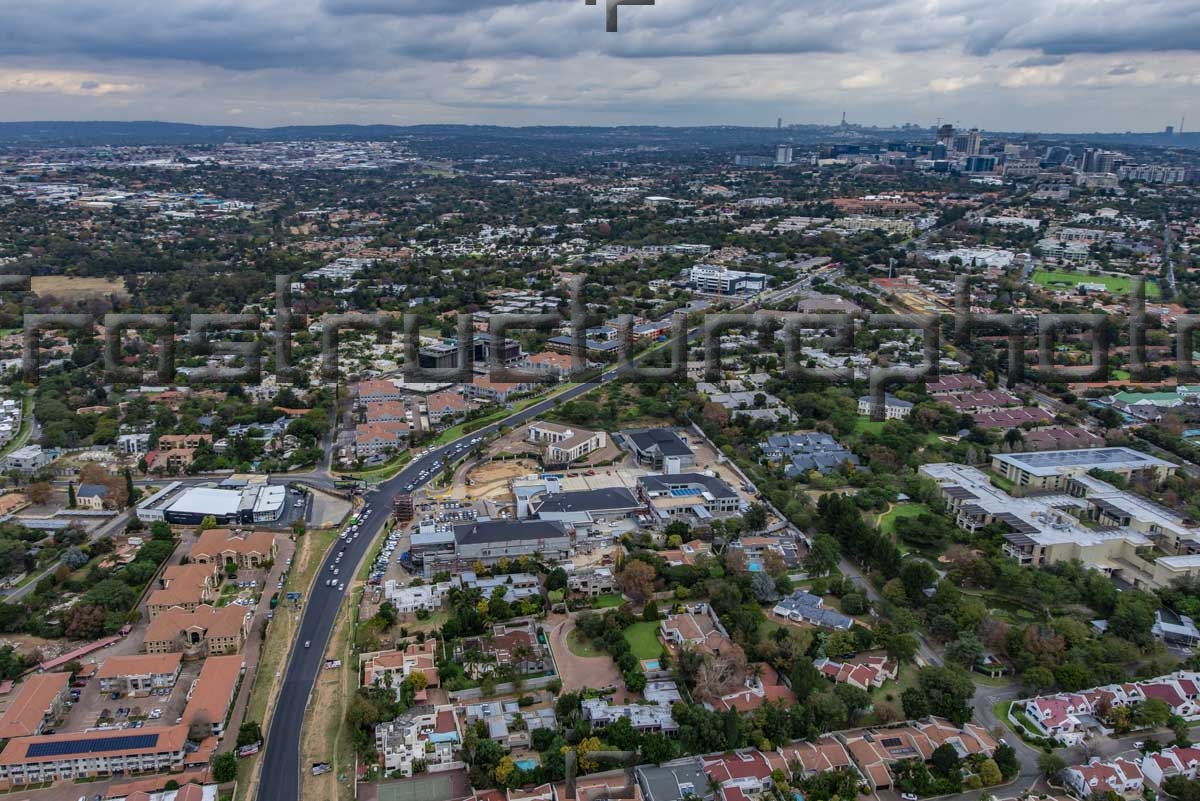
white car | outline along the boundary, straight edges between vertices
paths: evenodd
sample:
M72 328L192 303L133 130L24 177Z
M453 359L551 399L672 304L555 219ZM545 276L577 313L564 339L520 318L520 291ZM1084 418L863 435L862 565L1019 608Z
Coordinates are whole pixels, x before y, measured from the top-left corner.
M918 795L911 793L901 793L901 797L902 801L918 801Z
M339 592L344 591L345 589L345 584L341 583L338 588Z
M304 644L304 646L306 649L310 647L311 643L311 641L306 640Z

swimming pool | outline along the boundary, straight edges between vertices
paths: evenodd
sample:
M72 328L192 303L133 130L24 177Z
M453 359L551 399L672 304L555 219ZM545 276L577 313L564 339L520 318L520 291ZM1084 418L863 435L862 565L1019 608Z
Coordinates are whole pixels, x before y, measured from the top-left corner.
M751 572L762 572L762 567L761 563L757 562L748 562L748 570Z
M647 670L656 671L660 669L660 661L656 659L652 660L647 660L643 662L643 667Z
M513 764L519 769L525 771L530 771L536 769L538 766L538 762L533 759L523 759L519 760L515 760Z

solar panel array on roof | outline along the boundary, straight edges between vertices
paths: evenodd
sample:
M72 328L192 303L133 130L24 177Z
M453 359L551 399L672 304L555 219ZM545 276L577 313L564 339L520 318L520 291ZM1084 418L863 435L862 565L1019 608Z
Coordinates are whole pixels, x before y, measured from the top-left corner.
M898 738L887 738L881 740L881 744L886 748L894 748L902 745L903 743L902 739Z
M135 750L151 748L157 745L159 734L120 735L112 737L57 741L30 744L26 752L26 758L53 757L60 757L85 754Z

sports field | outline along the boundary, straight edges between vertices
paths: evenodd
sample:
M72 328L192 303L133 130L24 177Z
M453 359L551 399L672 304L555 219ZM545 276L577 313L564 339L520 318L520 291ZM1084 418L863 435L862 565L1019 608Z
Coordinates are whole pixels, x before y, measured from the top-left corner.
M454 786L461 783L462 772L453 772L445 774L432 774L394 782L377 784L378 801L443 801L461 796L456 794L461 788Z
M1100 284L1105 286L1110 293L1119 294L1127 294L1130 287L1130 279L1126 277L1109 275L1093 275L1088 273L1059 270L1039 270L1033 274L1033 281L1039 285L1049 287L1075 288L1079 283ZM1146 280L1146 298L1159 298L1160 292L1157 282L1153 280Z

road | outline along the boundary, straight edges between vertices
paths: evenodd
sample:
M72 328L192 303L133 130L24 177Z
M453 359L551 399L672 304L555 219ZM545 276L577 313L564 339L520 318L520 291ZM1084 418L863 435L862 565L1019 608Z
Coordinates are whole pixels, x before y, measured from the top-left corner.
M110 536L122 530L128 521L132 512L132 507L116 515L96 528L88 537L88 541L94 541L104 536ZM44 578L54 573L61 563L61 559L50 565L39 575L19 588L3 595L3 602L9 602L18 601L35 590L39 582Z
M331 635L343 594L335 588L326 587L321 577L334 563L338 549L331 549L326 556L311 596L306 600L299 631L284 678L274 716L268 727L258 797L262 801L294 801L299 795L301 730L316 678L323 666L326 645ZM456 462L470 455L473 438L492 436L502 426L513 427L534 419L557 406L586 394L617 378L630 367L618 367L602 373L598 379L571 387L506 418L441 446L414 460L394 477L382 483L366 496L366 507L373 512L360 528L360 536L349 543L343 556L347 569L356 571L373 546L391 509L393 500L411 484L415 490L440 473L432 468L434 462ZM813 276L806 275L787 285L752 298L730 311L735 313L753 310L772 298L786 297L794 291L811 285ZM921 652L936 665L941 662L923 640ZM687 340L694 343L703 330L698 327L688 331ZM647 351L631 360L635 367L654 351ZM419 478L422 470L430 471L425 479ZM288 480L297 480L301 476L289 475Z
M313 589L313 596L307 599L300 627L267 736L258 796L263 801L292 801L299 797L299 764L302 724L316 678L323 666L325 646L331 635L343 594L336 589L328 587L318 578ZM343 556L347 565L357 567L367 555L380 532L396 496L405 492L405 486L421 487L438 474L432 467L434 462L456 462L470 455L472 439L491 436L502 426L512 427L534 419L561 404L582 396L615 379L629 368L615 368L601 374L597 380L571 387L506 418L439 447L413 461L392 478L382 483L367 496L365 507L373 511L364 525L360 526L360 536L349 543ZM334 564L336 550L332 548L325 558L320 576ZM742 311L757 306L762 298L754 298L733 311ZM699 337L702 329L696 327L687 333L689 343ZM650 352L646 352L632 360L636 367ZM793 287L805 283L807 277L794 282ZM430 471L426 478L419 477L422 470Z

